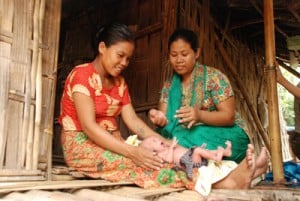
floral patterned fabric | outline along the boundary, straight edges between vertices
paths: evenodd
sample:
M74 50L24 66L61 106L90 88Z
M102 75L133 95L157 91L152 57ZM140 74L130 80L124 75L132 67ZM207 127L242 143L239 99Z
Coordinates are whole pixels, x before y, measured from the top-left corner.
M120 155L109 151L102 148L89 139L87 135L82 130L74 105L72 94L76 92L84 94L92 98L95 104L96 120L99 125L111 133L116 139L123 140L117 127L116 118L120 113L122 106L130 103L130 98L127 86L123 77L117 77L114 81L114 87L110 89L103 88L100 77L91 63L76 66L69 75L65 84L65 88L61 102L61 112L59 120L63 128L61 140L65 161L68 166L73 168L92 178L100 178L112 181L131 181L140 186L145 188L162 187L160 186L173 187L185 187L193 190L195 181L189 181L183 171L175 171L172 164L165 164L164 168L157 171L147 170L136 166L131 160ZM197 170L195 169L195 175L197 175Z
M65 160L68 166L72 167L81 172L85 175L92 178L100 178L114 182L121 181L130 181L141 187L146 188L169 187L177 188L180 187L185 187L188 189L194 189L194 188L198 173L196 168L193 174L195 175L194 180L188 180L184 171L173 169L173 164L167 164L161 169L156 171L152 170L147 170L143 168L136 166L131 160L120 155L101 148L94 143L81 131L63 131L61 138ZM113 132L112 135L118 139L123 140L119 132Z
M195 103L199 106L201 110L214 111L216 110L216 105L229 98L235 95L228 79L225 75L215 68L198 64L197 62L193 71L192 82L194 84L196 79L197 84L194 88L190 87L190 89L182 89L181 105L190 105L193 93L195 96ZM168 103L169 96L169 92L171 85L172 80L167 80L164 84L163 88L161 92L161 96L160 101L166 103ZM238 125L249 135L247 126L238 113L236 111L235 116L235 123Z
M80 65L74 68L69 75L65 83L65 87L62 98L61 103L61 113L58 121L62 124L64 130L75 130L79 131L82 130L81 126L78 119L72 96L72 94L76 92L84 94L90 97L94 100L95 105L96 119L97 123L103 128L107 130L112 131L117 130L116 116L120 115L121 107L131 102L127 86L123 77L120 76L114 79L114 85L111 89L103 88L100 76L97 72L91 62L86 64Z

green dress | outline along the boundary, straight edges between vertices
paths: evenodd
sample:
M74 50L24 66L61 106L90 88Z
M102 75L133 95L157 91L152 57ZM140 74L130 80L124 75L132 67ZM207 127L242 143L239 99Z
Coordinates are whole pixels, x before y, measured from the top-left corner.
M179 123L177 118L173 118L177 109L184 105L196 106L202 109L200 110L214 111L219 103L233 96L233 91L228 78L217 69L196 63L192 73L192 83L189 89L183 91L181 83L181 78L178 74L174 73L172 80L166 82L162 90L161 101L165 102L168 106L166 115L168 119L168 123L166 126L157 128L157 131L163 136L167 138L177 138L179 144L187 148L195 146L200 146L205 143L207 149L211 150L216 149L220 146L226 147L225 143L228 139L232 144L232 156L223 159L232 160L239 163L245 156L247 148L247 146L250 142L247 132L247 128L244 122L236 112L235 117L235 122L233 126L213 126L202 124L195 125L189 129L186 126Z

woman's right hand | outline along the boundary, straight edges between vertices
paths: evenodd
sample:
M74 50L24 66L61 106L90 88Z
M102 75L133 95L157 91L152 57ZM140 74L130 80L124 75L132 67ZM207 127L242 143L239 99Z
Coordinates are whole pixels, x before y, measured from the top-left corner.
M152 123L156 125L161 127L166 125L168 122L166 115L161 111L160 110L152 109L149 112L149 118Z
M133 148L131 153L129 157L135 164L139 166L147 169L151 169L158 170L163 167L163 161L159 156L158 157L156 152L154 152L150 151L142 147L134 146L136 147L131 147Z
M276 75L277 81L278 83L282 83L282 82L284 78L284 76L283 76L280 68L278 66L276 69Z

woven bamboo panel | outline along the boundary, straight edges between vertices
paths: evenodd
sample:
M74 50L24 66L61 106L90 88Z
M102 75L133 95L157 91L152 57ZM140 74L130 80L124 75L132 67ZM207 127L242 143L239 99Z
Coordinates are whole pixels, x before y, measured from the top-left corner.
M2 93L1 102L5 104L1 107L5 108L4 113L0 113L4 123L0 129L1 130L0 161L0 165L1 169L21 169L25 167L26 150L28 131L30 105L35 105L35 101L31 99L31 89L28 85L31 81L29 76L31 72L33 58L32 57L33 48L32 31L28 32L27 27L33 27L32 23L33 15L29 15L24 11L29 10L33 11L33 1L29 1L26 3L23 1L1 1L1 13L4 13L4 18L1 22L1 52L6 52L6 55L1 54L0 59L4 61L4 65L1 69L1 75L5 76L3 85L5 89Z
M60 18L60 0L49 1L41 0L0 0L0 11L1 15L0 22L0 61L1 65L0 72L1 87L0 116L0 180L14 181L17 180L38 180L45 179L45 175L42 171L38 170L38 165L39 161L49 160L51 152L51 134L52 130L54 97L55 93L56 79L57 46L58 42Z

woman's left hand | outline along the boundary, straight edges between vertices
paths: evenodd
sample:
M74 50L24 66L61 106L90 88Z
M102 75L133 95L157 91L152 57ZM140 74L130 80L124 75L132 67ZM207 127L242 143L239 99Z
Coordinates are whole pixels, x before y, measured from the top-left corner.
M186 124L187 122L187 128L190 128L200 120L199 115L200 111L197 106L193 107L188 106L184 106L182 107L176 111L176 113L174 117L179 119L179 123Z
M159 156L158 157L156 152L154 152L150 151L142 147L138 146L137 147L133 147L131 148L135 151L131 152L131 153L129 157L134 163L141 167L148 169L158 170L163 167L163 161Z

